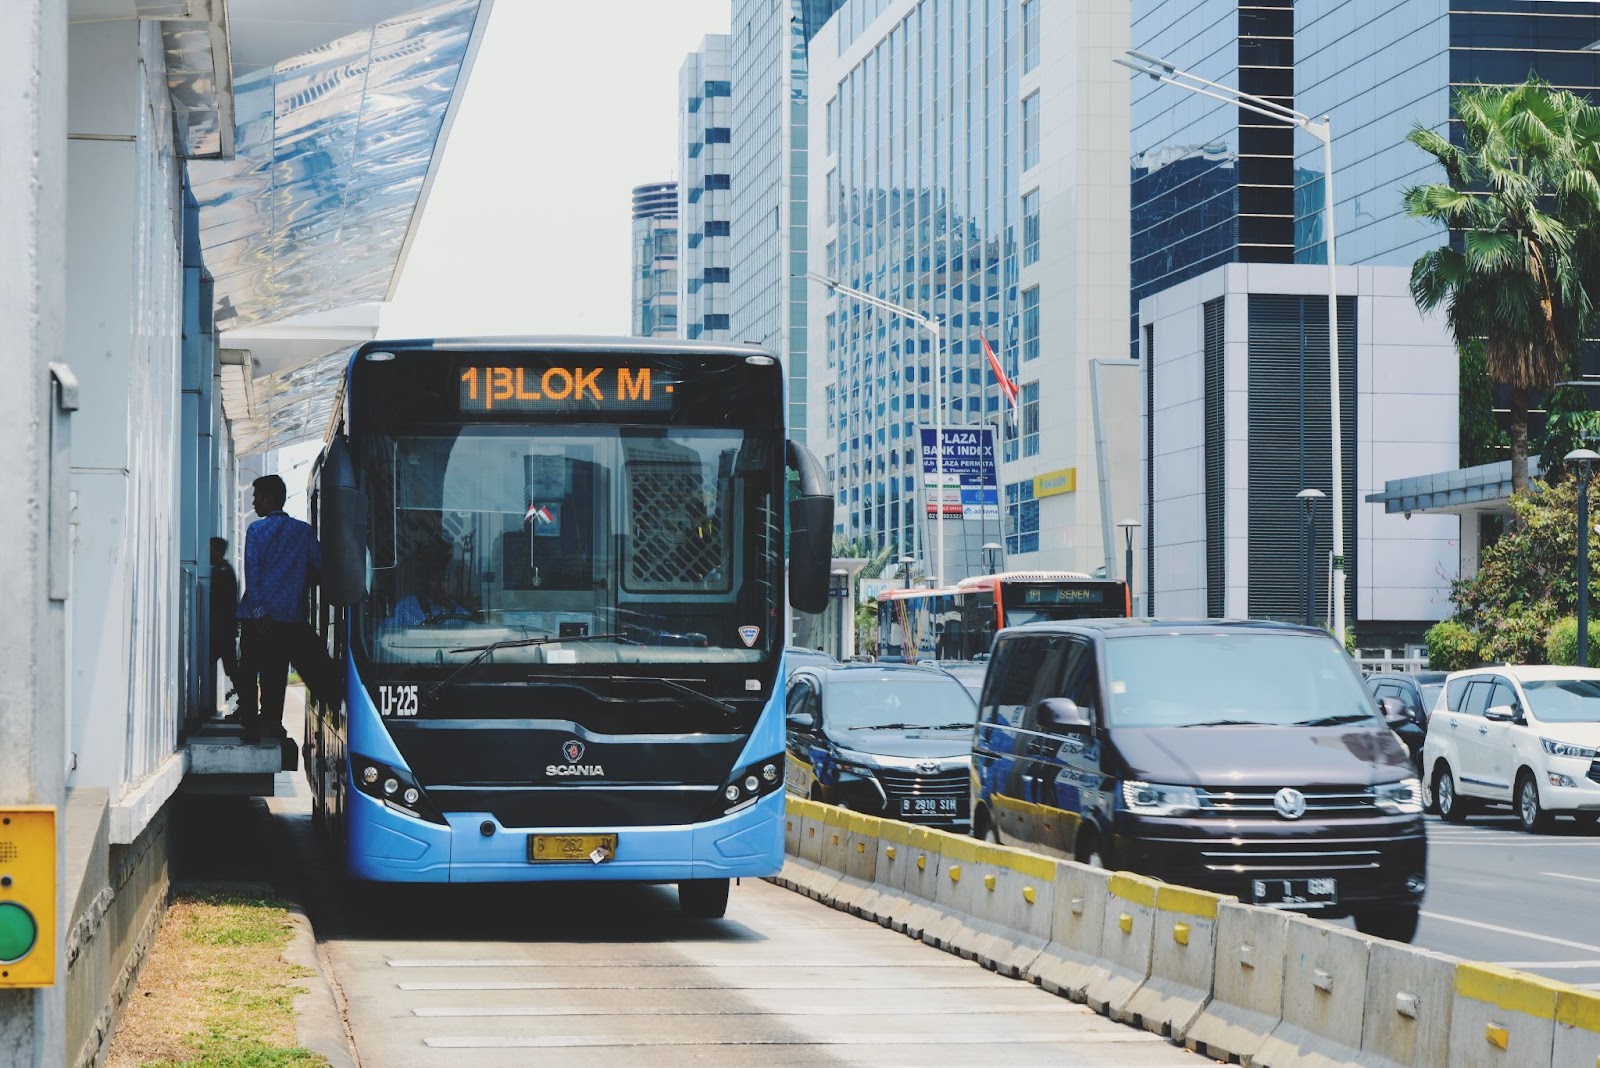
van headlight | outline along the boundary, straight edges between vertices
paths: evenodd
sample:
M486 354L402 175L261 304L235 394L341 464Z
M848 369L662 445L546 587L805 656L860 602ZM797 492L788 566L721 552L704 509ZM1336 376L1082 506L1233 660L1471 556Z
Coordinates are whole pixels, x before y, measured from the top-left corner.
M1180 816L1192 814L1200 808L1198 792L1194 787L1155 784L1132 780L1123 782L1122 789L1123 801L1128 810L1140 815L1155 816Z
M1592 747L1585 747L1541 737L1540 742L1543 749L1546 753L1553 756L1592 759L1597 756L1597 750Z
M1376 808L1387 814L1394 815L1420 814L1423 808L1420 779L1410 778L1398 782L1378 785L1374 788Z

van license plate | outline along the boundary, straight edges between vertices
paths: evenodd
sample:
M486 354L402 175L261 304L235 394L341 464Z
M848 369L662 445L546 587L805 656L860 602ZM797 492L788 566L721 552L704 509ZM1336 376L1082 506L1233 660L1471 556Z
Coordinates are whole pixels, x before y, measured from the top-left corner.
M566 862L585 861L600 863L614 857L616 853L618 836L614 834L604 835L529 835L527 847L527 858L528 862L562 861Z
M1337 891L1336 880L1332 878L1313 878L1309 879L1252 879L1251 903L1273 907L1298 909L1327 907L1337 903Z
M958 816L960 799L952 797L926 798L920 797L900 798L900 816Z

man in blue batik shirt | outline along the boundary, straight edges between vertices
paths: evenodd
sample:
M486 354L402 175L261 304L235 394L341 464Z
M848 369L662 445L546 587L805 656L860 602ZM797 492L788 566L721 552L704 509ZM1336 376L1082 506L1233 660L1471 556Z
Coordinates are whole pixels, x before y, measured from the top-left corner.
M261 719L266 721L268 733L280 739L285 737L282 718L289 663L293 658L308 686L318 687L325 677L326 659L324 650L311 648L316 639L308 624L308 586L319 579L320 548L310 525L285 514L286 486L278 475L267 475L254 480L254 508L259 519L246 529L244 560L246 589L239 605L242 680L238 683L239 716L247 745L261 741Z

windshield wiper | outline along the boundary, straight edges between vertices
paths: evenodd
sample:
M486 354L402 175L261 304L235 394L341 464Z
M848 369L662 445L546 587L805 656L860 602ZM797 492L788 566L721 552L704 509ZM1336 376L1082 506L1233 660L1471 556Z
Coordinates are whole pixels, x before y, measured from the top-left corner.
M1301 722L1295 725L1313 727L1332 726L1365 722L1369 722L1373 719L1372 715L1361 713L1348 713L1327 716L1312 720Z
M976 722L958 721L952 723L936 726L927 727L926 729L937 730L971 730L976 728Z
M1277 725L1269 722L1232 719L1217 720L1196 722L1181 725L1182 728L1249 725L1254 726L1272 726Z
M897 723L856 725L846 728L850 731L868 729L879 730L902 729L913 729L926 726L921 724L898 722Z
M605 640L614 640L631 644L638 644L620 634L597 634L577 636L505 639L481 646L459 647L450 651L455 653L476 652L476 656L461 665L439 682L426 691L424 698L430 701L447 688L463 673L484 660L495 651L502 649L529 647L538 645Z
M653 683L694 698L707 705L720 711L728 717L738 719L739 711L736 706L672 679L658 677L636 676L609 676L610 681L627 682L640 682Z

